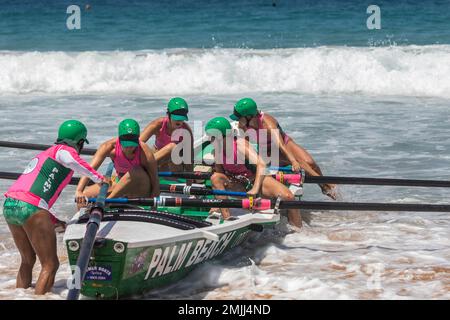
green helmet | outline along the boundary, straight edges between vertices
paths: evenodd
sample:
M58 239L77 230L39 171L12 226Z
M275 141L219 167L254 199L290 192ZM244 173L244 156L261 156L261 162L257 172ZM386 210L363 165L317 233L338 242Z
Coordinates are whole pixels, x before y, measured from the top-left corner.
M126 119L122 121L121 121L118 127L118 131L120 143L122 147L135 147L139 146L140 127L137 121L133 119Z
M168 113L170 114L170 118L173 120L178 121L187 121L188 119L187 115L189 111L187 102L182 98L177 97L171 99L168 104Z
M255 101L253 99L249 98L244 98L240 100L235 104L233 114L229 115L232 120L239 120L239 118L246 116L255 116L257 113L257 105Z
M223 136L225 136L227 132L227 130L231 130L231 125L229 121L226 118L222 117L216 117L207 122L206 126L205 127L205 131L207 135L214 135L217 130L221 132Z
M87 129L83 123L77 120L67 120L61 124L59 128L58 133L57 143L61 143L63 142L70 146L74 147L82 140L89 144L89 142L87 139Z

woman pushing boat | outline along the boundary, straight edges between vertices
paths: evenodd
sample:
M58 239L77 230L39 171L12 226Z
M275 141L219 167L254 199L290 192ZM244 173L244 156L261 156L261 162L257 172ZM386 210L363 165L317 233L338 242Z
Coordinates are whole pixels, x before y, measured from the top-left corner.
M167 115L150 122L140 135L140 140L146 142L153 136L155 136L155 143L154 147L155 151L155 155L160 171L192 171L193 167L193 136L191 128L186 122L188 119L188 105L183 98L176 97L170 100L167 107ZM172 150L183 140L183 136L189 136L191 149L191 153L188 163L183 163L182 166L173 163L173 159L171 157ZM180 129L184 129L184 131L178 131L185 135L175 138L177 135L175 131Z
M272 139L274 139L274 145L278 147L279 153L279 161L281 166L292 164L292 170L296 172L303 168L308 176L323 176L322 171L310 154L283 131L277 120L272 116L259 110L255 101L250 98L243 98L235 104L233 112L230 116L232 120L239 121L239 128L246 132L252 129L255 130L256 142L258 145L258 151L264 150L272 157L271 150ZM333 199L336 199L336 189L335 185L329 184L320 184L322 192Z
M266 166L264 161L246 139L234 137L232 131L231 123L224 117L217 117L210 120L206 125L205 130L206 134L212 137L212 140L219 138L219 142L215 144L215 148L218 148L219 152L214 152L215 162L215 172L210 179L214 189L223 190L227 189L239 191L244 189L250 197L260 195L264 197L272 198L281 197L282 200L292 200L295 198L293 193L287 187L270 176L265 176ZM291 225L299 228L303 225L299 209L288 209L288 220ZM223 208L221 210L223 218L227 220L230 216L229 209ZM227 155L228 150L233 153ZM232 146L227 145L232 142ZM217 198L227 198L219 196Z
M70 120L63 123L59 129L56 144L38 155L32 159L23 173L5 194L6 198L4 205L3 213L16 245L21 255L21 263L18 273L16 283L16 288L30 288L32 281L32 270L36 260L36 254L41 264L41 271L35 287L35 294L44 294L51 290L59 264L57 254L55 230L51 218L50 210L64 188L69 183L74 172L84 176L96 183L109 182L103 176L96 171L83 160L79 156L84 144L88 143L86 127L80 121Z
M91 162L91 166L97 170L107 157L112 159L117 176L113 178L108 193L109 198L126 196L131 197L154 197L159 196L159 182L158 177L157 164L152 152L148 146L139 140L140 130L139 124L134 119L125 119L118 125L118 137L115 137L103 143L98 149ZM87 186L88 179L82 178L79 182L76 191L76 200L79 207L86 205L86 198L96 197L100 191L100 187L97 185Z

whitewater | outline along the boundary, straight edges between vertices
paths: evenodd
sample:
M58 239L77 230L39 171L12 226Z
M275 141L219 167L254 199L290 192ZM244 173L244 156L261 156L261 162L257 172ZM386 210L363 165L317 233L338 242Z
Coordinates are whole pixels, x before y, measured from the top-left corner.
M212 95L233 94L244 92L318 94L365 94L370 95L450 98L450 45L435 45L411 46L367 47L330 46L307 48L277 49L175 49L132 51L35 52L0 51L0 95L33 94L68 94L72 95L131 94L145 95L204 94Z
M402 299L450 299L450 219L448 213L342 212L316 211L303 213L307 223L300 233L286 235L278 232L264 234L241 248L237 248L219 260L201 266L184 280L173 286L150 293L137 299ZM264 111L276 116L290 136L310 151L325 173L329 175L436 179L449 180L450 142L449 98L345 93L336 94L324 93L253 92L252 96ZM163 115L170 95L99 93L70 95L42 90L38 93L6 94L0 97L1 121L0 140L42 143L53 143L58 124L68 118L77 118L85 122L89 130L90 147L95 147L115 134L117 124L122 118L133 117L143 126L155 118ZM4 219L0 219L0 299L64 299L67 293L66 282L70 273L62 237L58 234L58 254L61 264L53 291L43 297L33 296L33 289L15 289L15 278L20 259ZM342 201L404 203L447 203L447 189L344 186L339 187ZM204 92L184 95L190 105L190 121L205 121L214 116L226 116L231 112L233 103L249 93L211 94ZM13 149L1 149L0 160L4 171L21 172L36 152ZM74 187L67 187L54 207L60 218L68 220L76 209L73 203ZM304 200L327 200L315 185L306 185ZM1 194L6 191L12 181L1 180L0 185ZM34 280L40 271L38 263L34 270ZM140 82L129 80L136 86Z

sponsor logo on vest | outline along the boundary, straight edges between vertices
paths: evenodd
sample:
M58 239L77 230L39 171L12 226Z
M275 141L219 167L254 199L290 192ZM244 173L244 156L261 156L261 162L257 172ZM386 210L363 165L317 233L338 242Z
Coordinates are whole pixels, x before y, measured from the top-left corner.
M221 235L218 241L207 240L203 239L196 241L192 241L163 248L155 248L152 255L145 278L144 279L159 277L178 270L189 267L210 259L220 254L228 247L234 247L244 240L249 231L243 232L232 242L231 241L238 231L232 231Z
M43 192L45 193L49 191L50 190L55 179L55 173L56 175L59 171L59 169L55 167L54 167L49 175L47 180L45 182L43 186Z

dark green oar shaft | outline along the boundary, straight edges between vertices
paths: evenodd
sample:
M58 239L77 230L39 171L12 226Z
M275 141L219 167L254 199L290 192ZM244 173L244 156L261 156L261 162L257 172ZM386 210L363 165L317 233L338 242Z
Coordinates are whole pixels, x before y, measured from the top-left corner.
M90 218L86 227L86 232L82 242L80 252L77 260L75 276L79 276L79 282L75 281L75 286L69 290L67 300L78 300L82 283L86 274L87 269L93 247L98 229L102 220L106 197L109 186L107 183L103 183L101 187L99 195L95 204L90 213ZM110 178L114 167L112 161L108 166L105 176Z
M356 177L326 176L318 176L314 177L308 175L303 183L322 184L326 183L333 184L364 185L403 186L420 187L450 187L450 181L434 180L404 179L380 178ZM159 176L173 177L189 179L199 179L203 180L211 178L211 174L207 173L193 172L161 172ZM45 150L52 146L50 145L15 142L4 141L0 141L0 147L18 148L22 149L39 150ZM81 154L90 155L95 154L96 150L94 149L83 149ZM2 177L7 179L7 177Z
M353 211L399 211L422 212L450 212L450 204L437 205L433 204L407 204L385 203L369 203L347 202L326 202L304 201L295 200L287 201L280 200L279 209L299 209L322 210ZM276 201L269 199L253 199L253 208L249 203L249 199L237 200L228 199L224 200L220 199L197 199L175 198L164 198L155 202L155 198L116 198L114 199L107 199L107 203L125 203L139 205L157 206L174 207L197 207L212 208L216 207L221 208L238 208L262 210L274 208Z
M0 141L0 147L15 148L19 149L38 150L46 150L52 146L53 145L40 144L28 143L14 142L4 141ZM87 148L82 150L81 154L88 155L94 155L96 151L95 149L94 149Z
M395 186L425 187L450 187L450 181L434 180L403 179L381 178L350 177L328 176L306 176L304 183L313 183L322 184L326 183L331 184L363 185Z
M450 205L422 204L404 204L386 203L382 203L340 202L323 202L303 201L297 204L292 201L281 201L280 208L289 209L293 209L298 208L302 209L319 210L353 211L392 211L423 212L450 212Z

